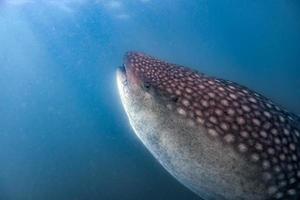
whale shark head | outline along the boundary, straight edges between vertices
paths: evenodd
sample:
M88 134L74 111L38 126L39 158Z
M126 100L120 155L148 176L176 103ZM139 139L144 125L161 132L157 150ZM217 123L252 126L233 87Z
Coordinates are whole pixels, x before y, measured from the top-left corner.
M119 91L123 105L129 118L130 123L136 134L147 147L151 151L155 151L157 148L151 147L153 139L159 137L159 131L155 131L153 124L156 124L159 120L159 116L165 116L167 112L174 108L174 106L179 99L176 95L172 94L167 78L169 77L168 72L169 74L171 69L168 64L152 57L139 52L127 52L124 57L123 66L119 67L117 71L117 80ZM147 121L147 125L143 125L145 121Z
M159 162L178 180L205 199L298 199L300 194L300 133L299 118L290 113L262 95L245 87L233 82L205 75L189 68L166 62L138 52L128 52L124 58L124 65L117 70L117 79L120 96L131 125L136 134Z
M136 99L141 100L145 97L149 97L153 95L154 90L158 89L154 85L154 80L158 81L158 79L154 79L153 75L151 73L155 71L155 66L153 66L148 62L151 58L141 53L129 52L124 56L124 62L123 66L119 67L117 74L118 85L125 89L127 96L127 98L132 98ZM154 69L148 69L151 67Z
M148 97L156 95L158 99L161 95L167 96L170 89L168 89L167 82L163 81L168 77L168 72L171 68L167 65L166 65L161 61L156 60L153 58L144 54L136 52L128 52L124 57L124 62L123 66L119 68L118 73L118 80L122 80L123 86L127 88L131 93L137 93L133 96L137 99L139 95L144 96L148 96Z
M193 106L189 100L191 100L196 96L195 92L199 89L195 81L200 77L204 79L204 75L194 70L177 65L168 63L163 61L139 52L127 52L124 57L124 62L123 66L118 68L117 75L118 84L124 100L129 101L134 101L136 105L130 105L136 107L141 104L147 106L157 104L170 110L176 110L183 115L187 115L190 114L192 118L193 112L187 113L188 109L192 110Z

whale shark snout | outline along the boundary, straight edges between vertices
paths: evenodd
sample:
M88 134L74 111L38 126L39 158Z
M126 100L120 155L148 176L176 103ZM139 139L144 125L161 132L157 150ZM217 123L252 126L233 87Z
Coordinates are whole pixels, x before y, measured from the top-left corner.
M192 69L163 61L139 52L130 52L125 55L123 67L119 68L117 74L117 79L120 96L130 123L136 135L164 168L183 184L205 199L226 199L230 200L241 199L249 200L286 199L300 199L300 132L299 119L269 99L248 88L227 80L208 76Z
M158 65L149 62L154 62L154 58L138 52L127 52L124 57L124 60L123 69L130 84L134 84L142 86L150 82L153 77L152 75L155 73L159 73L162 69L158 69Z

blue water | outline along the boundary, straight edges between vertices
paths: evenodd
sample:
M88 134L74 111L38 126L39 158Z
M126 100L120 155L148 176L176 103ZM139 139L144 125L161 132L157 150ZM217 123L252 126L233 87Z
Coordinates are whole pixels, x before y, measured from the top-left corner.
M298 1L267 0L263 1L232 0L87 0L0 0L0 200L7 200L142 200L152 199L163 200L180 200L184 199L195 200L200 199L179 183L163 169L144 147L131 130L120 102L116 86L115 75L116 67L122 65L122 55L129 50L138 50L177 63L195 68L205 73L239 82L269 97L294 113L300 114L300 5Z

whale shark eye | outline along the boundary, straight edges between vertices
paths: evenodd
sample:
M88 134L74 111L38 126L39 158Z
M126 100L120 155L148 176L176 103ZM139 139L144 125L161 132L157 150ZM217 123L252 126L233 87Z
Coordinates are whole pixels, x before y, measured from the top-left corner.
M171 100L175 103L177 103L179 99L177 96L173 96L172 98L171 96Z
M145 82L143 85L146 90L149 90L151 88L151 84L149 82Z

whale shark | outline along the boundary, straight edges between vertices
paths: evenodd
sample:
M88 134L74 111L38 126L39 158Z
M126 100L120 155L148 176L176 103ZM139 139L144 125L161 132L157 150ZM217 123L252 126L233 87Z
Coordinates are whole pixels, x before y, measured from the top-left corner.
M299 117L257 92L239 84L231 81L207 75L191 68L165 61L140 52L127 52L124 57L123 65L117 69L117 84L122 104L127 115L131 126L136 135L151 153L165 169L181 183L206 200L237 200L300 199L300 132Z

